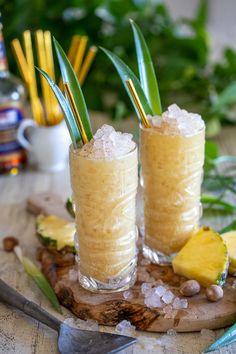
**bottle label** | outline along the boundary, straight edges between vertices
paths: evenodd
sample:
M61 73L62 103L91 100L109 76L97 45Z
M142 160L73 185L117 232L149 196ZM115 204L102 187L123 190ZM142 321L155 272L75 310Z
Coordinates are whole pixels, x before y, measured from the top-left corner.
M5 47L3 38L2 33L0 30L0 71L3 71L7 69L7 61Z
M18 127L23 118L23 113L19 106L19 102L18 104L13 102L8 104L0 105L0 173L4 172L4 170L8 170L14 167L20 166L25 159L25 153L24 151L18 142L16 138L17 132Z
M17 127L23 118L23 115L22 110L16 105L10 104L8 105L0 106L0 131L5 130L11 129Z

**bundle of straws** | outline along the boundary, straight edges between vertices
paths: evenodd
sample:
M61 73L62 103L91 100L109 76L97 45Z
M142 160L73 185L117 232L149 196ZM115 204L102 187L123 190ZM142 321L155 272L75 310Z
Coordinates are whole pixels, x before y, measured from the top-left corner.
M30 99L32 114L35 121L40 125L46 126L49 125L57 125L63 118L63 114L57 100L44 77L40 75L40 80L42 95L42 100L40 100L38 92L36 75L35 72L35 65L31 32L28 30L23 33L23 42L24 52L19 40L20 39L14 39L11 43L13 52L21 75L28 89ZM88 37L84 36L74 35L72 38L68 53L68 57L81 85L83 85L93 61L97 50L97 48L93 46L88 49L86 56L85 55ZM55 81L54 58L53 60L52 40L50 31L37 30L35 33L35 43L36 49L37 65L43 70ZM59 80L59 86L61 89L63 85L61 77Z

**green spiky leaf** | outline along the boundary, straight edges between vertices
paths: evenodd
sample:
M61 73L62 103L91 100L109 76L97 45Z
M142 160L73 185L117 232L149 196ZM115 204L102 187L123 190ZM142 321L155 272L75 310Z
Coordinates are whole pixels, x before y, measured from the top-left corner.
M61 73L64 83L68 83L75 101L76 106L81 118L85 132L89 140L91 140L93 136L89 117L85 101L79 82L73 69L65 53L59 43L53 37L54 45L56 50L56 54L58 59Z
M36 68L45 78L53 91L64 114L64 116L70 136L73 144L74 148L76 148L81 140L81 138L79 130L75 122L72 110L71 109L69 104L63 94L59 88L55 83L49 76L47 73L40 69L41 68L36 67Z
M236 206L230 203L223 200L216 196L203 194L201 197L201 201L204 205L205 204L213 206L211 207L218 206L223 210L230 213L235 213L236 211Z
M231 231L236 230L236 220L235 220L228 225L219 231L220 235L221 234Z
M162 111L159 90L154 68L149 50L143 35L140 29L134 21L130 20L133 32L135 45L136 49L136 53L138 65L140 81L141 85L146 96L152 109L153 113L157 115L161 115Z
M17 245L14 249L14 250L18 258L22 264L27 274L32 277L32 278L39 288L48 299L51 303L54 308L60 313L62 313L60 305L55 293L48 281L38 267L35 266L31 261L31 260L26 257L23 256L21 248Z
M142 105L146 114L154 115L153 114L153 112L149 103L141 86L139 81L135 75L129 67L117 56L108 50L104 48L100 48L108 57L111 60L115 67L120 77L129 96L133 105L137 115L141 122L141 118L134 102L133 101L132 97L127 87L126 82L129 79L131 79L135 88Z

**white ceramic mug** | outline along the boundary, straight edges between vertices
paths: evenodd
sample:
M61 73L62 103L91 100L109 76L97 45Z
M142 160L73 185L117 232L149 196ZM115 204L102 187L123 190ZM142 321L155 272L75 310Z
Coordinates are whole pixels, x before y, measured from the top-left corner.
M36 122L31 119L25 119L20 125L17 132L17 139L21 146L27 150L29 163L36 166L39 170L50 172L55 172L64 169L66 164L68 160L68 152L70 143L70 139L66 124L64 120L58 124L54 126L39 126ZM27 140L24 134L26 129L28 129L27 134L28 139Z

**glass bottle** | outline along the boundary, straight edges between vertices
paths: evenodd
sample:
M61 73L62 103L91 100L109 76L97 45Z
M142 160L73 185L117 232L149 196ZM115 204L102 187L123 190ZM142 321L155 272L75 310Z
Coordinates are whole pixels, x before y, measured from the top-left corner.
M23 107L25 95L25 89L20 79L11 74L8 69L8 65L2 31L2 18L0 13L0 174L7 173L16 175L22 167L25 161L26 157L25 151L22 148L17 141L16 136L18 127L23 118Z

